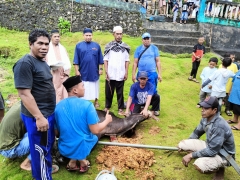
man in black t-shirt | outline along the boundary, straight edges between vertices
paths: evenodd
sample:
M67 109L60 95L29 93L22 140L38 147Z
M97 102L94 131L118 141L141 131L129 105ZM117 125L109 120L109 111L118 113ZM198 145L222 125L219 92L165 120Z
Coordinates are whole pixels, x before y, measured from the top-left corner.
M28 133L29 139L31 157L32 157L31 165L32 173L33 177L37 180L52 180L51 174L52 168L51 150L54 142L55 137L54 132L54 122L55 124L54 112L56 101L55 91L53 85L51 72L49 67L45 61L45 58L49 48L50 37L48 33L44 30L36 29L29 33L29 37L30 53L26 55L16 62L13 68L15 85L16 88L22 101L21 108L21 118L23 121Z

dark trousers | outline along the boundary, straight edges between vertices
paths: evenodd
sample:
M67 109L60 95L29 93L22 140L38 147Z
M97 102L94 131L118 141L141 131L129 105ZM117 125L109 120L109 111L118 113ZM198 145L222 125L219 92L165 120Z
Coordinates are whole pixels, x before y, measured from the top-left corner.
M230 104L228 100L229 96L229 95L230 94L226 93L226 97L224 97L225 111L229 111L230 109Z
M152 105L151 111L159 111L160 105L160 96L158 94L154 94L152 97L150 105ZM143 106L146 104L134 104L134 107L132 111L134 113L140 113L141 111L141 106Z
M111 108L112 102L113 97L115 89L116 89L118 105L118 109L124 109L124 100L123 91L124 85L124 81L119 81L113 80L107 81L106 79L105 84L105 99L106 97L105 104L105 108Z
M193 76L193 78L196 78L197 73L198 69L199 66L201 61L198 61L194 60L196 61L192 62L192 69L190 75L191 76Z

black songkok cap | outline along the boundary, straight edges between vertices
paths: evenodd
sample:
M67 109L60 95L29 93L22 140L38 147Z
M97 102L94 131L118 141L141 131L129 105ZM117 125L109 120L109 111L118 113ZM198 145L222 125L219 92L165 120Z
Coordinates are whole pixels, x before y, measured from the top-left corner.
M81 76L77 75L75 76L69 77L65 82L64 80L63 84L66 89L67 90L78 84L82 82Z
M59 33L59 31L55 29L56 30L52 30L51 33L51 34L55 33Z
M90 28L86 28L83 30L83 34L88 33L92 33L92 29Z

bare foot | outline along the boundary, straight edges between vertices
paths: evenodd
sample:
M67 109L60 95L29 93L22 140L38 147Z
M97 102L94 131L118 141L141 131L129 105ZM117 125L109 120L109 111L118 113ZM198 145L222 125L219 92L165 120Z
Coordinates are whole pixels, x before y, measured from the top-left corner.
M31 171L31 161L27 158L21 163L20 168L24 170Z
M226 168L223 167L219 168L219 169L215 174L215 175L212 180L224 180L224 173L225 169Z
M88 160L84 159L79 161L80 163L80 165L81 167L90 166L90 162Z

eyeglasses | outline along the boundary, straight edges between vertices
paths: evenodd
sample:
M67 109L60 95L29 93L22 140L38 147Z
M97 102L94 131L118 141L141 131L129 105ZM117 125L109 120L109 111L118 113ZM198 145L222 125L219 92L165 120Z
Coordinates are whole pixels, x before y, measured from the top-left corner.
M146 40L149 40L151 38L148 37L146 37L142 39Z
M146 80L148 78L140 78L140 80Z

